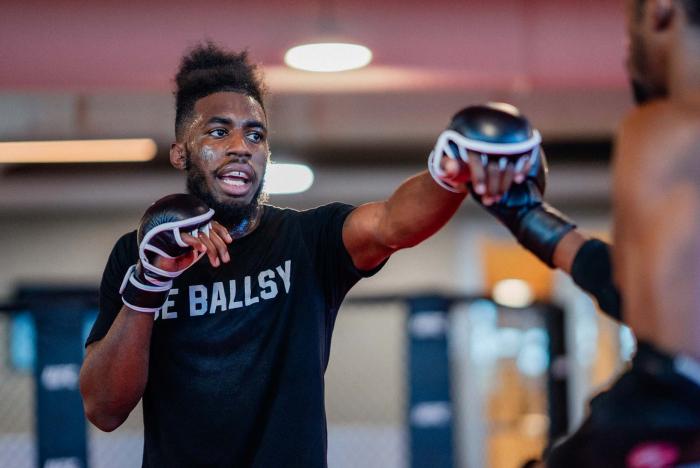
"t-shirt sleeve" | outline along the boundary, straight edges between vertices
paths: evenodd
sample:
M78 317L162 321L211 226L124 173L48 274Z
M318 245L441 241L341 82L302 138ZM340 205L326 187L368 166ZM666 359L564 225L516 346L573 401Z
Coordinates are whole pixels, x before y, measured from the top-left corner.
M313 252L316 271L323 285L325 291L327 302L332 309L337 309L347 293L361 278L372 276L381 269L386 261L371 270L361 270L356 268L344 244L342 235L344 222L349 214L354 210L354 206L341 203L332 203L304 213L308 216L306 223L307 237L310 241L309 247Z
M601 310L615 320L622 321L621 302L619 291L613 283L612 265L609 245L597 239L591 239L582 246L577 253L572 266L571 276L577 285L595 297Z
M86 341L86 346L103 338L107 333L123 305L119 291L124 276L131 265L135 264L138 258L136 235L135 231L121 237L114 246L105 267L99 290L99 310L97 318Z

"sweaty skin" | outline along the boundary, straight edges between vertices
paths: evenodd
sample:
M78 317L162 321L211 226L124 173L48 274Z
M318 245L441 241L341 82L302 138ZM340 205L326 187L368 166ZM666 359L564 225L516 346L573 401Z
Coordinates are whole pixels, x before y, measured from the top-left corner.
M250 204L263 180L270 154L267 136L267 119L261 106L252 97L233 92L218 92L199 99L195 105L195 117L180 141L176 142L171 149L171 162L177 169L185 170L189 164L199 170L203 177L207 192L211 194L216 201L224 204L244 206ZM247 180L244 186L234 188L224 182L223 176L228 168L246 172Z
M201 157L203 161L210 161L214 160L216 156L214 150L210 147L206 145L202 147Z

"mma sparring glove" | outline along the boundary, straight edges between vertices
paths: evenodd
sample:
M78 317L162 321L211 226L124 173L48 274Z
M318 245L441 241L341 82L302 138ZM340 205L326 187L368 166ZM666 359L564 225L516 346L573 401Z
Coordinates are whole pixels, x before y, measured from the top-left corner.
M506 163L510 160L522 165L530 158L535 158L534 152L541 142L541 137L538 131L531 128L529 123L514 106L504 103L486 103L486 104L467 107L458 112L453 116L449 126L438 138L435 146L428 159L428 170L437 183L447 190L458 193L470 192L470 184L458 184L448 178L440 163L444 156L469 164L469 158L478 158L484 166L494 159L501 163Z
M543 195L545 190L548 171L544 152L538 147L535 151L536 157L524 181L519 184L513 184L497 203L487 206L482 203L481 196L470 190L475 200L510 230L520 244L549 266L554 268L553 259L555 249L560 240L570 231L577 226L564 215L543 201Z
M141 220L137 233L139 261L128 269L120 287L120 293L124 304L130 308L140 312L155 313L165 302L172 285L172 281L200 259L204 253L198 252L193 255L190 263L180 270L170 271L159 268L155 263L158 257L173 259L192 252L193 248L185 243L181 237L181 232L186 232L196 238L199 231L209 232L210 222L215 212L196 197L186 194L175 194L161 198L148 208Z
M538 131L532 128L527 118L513 105L502 103L487 103L462 109L453 117L449 127L440 136L430 157L428 166L433 177L441 186L454 192L469 191L478 203L505 225L522 245L551 267L555 247L562 237L576 226L560 213L543 202L542 197L546 186L547 164L540 146L541 137ZM498 203L488 206L483 204L481 195L476 193L470 182L463 189L449 181L439 165L443 155L469 163L469 158L478 157L484 166L496 162L501 169L505 169L509 161L514 162L518 171L528 160L531 165L525 181L511 187Z

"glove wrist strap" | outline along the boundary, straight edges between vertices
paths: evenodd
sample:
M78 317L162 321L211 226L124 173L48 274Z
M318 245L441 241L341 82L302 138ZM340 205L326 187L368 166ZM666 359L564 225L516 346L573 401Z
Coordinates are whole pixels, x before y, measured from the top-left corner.
M138 264L130 267L127 271L122 282L120 289L123 303L131 309L139 312L150 313L154 313L158 311L166 301L170 290L172 287L172 281L168 281L154 280L143 274L141 269Z
M542 204L531 210L524 215L515 234L520 244L530 251L549 266L554 269L553 258L555 249L557 245L565 235L577 226L564 215L557 210L546 204Z

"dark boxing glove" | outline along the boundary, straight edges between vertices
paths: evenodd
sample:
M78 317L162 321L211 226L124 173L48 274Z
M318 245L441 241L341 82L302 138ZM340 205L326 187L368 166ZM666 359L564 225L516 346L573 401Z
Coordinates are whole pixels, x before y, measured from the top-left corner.
M542 197L546 188L547 167L544 152L538 148L536 157L525 180L520 184L513 184L509 190L498 202L489 206L484 206L481 201L481 197L472 191L475 200L494 216L511 231L520 244L531 252L550 267L554 267L553 257L556 246L567 233L577 226L557 210L542 201Z
M494 158L498 161L507 163L509 160L526 162L525 156L535 157L534 152L541 142L541 137L538 131L531 128L528 122L513 105L502 103L488 103L486 104L464 108L453 117L449 126L439 137L428 161L429 171L438 184L448 190L455 192L464 192L468 190L467 186L458 186L448 179L441 167L441 161L444 156L467 163L470 157L479 157L484 165Z
M484 105L468 107L457 113L451 122L450 129L461 137L451 139L447 141L466 163L470 151L481 155L482 162L486 164L494 159L502 161L504 157L524 161L523 156L528 157L531 165L525 181L520 184L513 184L499 202L490 206L484 206L480 195L476 193L470 183L468 188L476 201L492 214L513 233L518 242L548 265L553 268L553 255L557 244L566 234L576 226L562 214L543 202L548 168L544 154L540 147L541 139L539 132L532 128L528 120L514 106L498 103L489 103Z
M172 286L172 280L181 274L199 260L204 253L197 253L186 267L177 271L168 271L157 267L154 263L157 257L175 258L192 251L192 247L186 244L181 237L181 232L187 232L196 238L199 230L208 233L214 211L193 195L175 194L162 198L149 207L142 218L137 233L139 262L128 269L121 286L120 291L124 304L136 311L154 313L165 303L168 293Z

